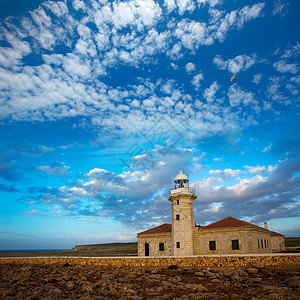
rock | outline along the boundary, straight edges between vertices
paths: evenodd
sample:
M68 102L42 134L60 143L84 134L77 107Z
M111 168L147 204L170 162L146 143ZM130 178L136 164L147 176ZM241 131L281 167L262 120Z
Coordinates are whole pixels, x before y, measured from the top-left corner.
M298 276L294 276L296 277L291 277L287 278L284 282L288 284L290 286L288 287L296 288L300 288L300 277Z
M3 297L6 298L7 296L11 296L16 294L16 292L14 288L10 288L5 290L2 292ZM1 297L1 293L0 295Z
M218 279L212 279L211 282L214 283L219 283L222 282Z
M62 294L62 291L61 290L57 288L52 288L54 289L50 289L48 293L48 297L49 296L56 298Z
M242 279L240 276L234 275L231 277L232 280L237 281L241 281Z
M136 273L134 272L130 272L127 276L128 278L133 279L137 277Z
M257 269L252 267L253 268L248 268L246 271L247 273L253 275L253 274L257 274L258 272L258 270Z
M244 271L241 270L239 273L239 276L246 277L248 277L248 273Z
M281 299L280 295L279 295L276 293L270 293L268 296L269 299Z
M262 280L262 278L257 277L255 278L251 278L251 281L256 283L260 283Z
M166 289L174 287L174 284L168 281L162 281L161 283L164 289Z
M178 269L179 267L175 265L171 265L167 267L167 269L174 270Z
M71 265L67 262L62 266L65 267L69 267Z
M195 272L194 275L199 277L203 277L204 275L204 273L202 272L197 271L199 272Z
M69 289L73 289L74 287L74 283L72 281L68 281L66 285L67 288Z
M207 277L215 277L215 274L211 272L206 272L205 275Z
M232 277L234 272L230 270L224 270L223 272L223 276L228 277Z
M85 293L89 293L93 291L93 287L88 283L84 283L83 285L82 283L81 290L81 291Z
M132 294L136 294L138 293L134 290L129 288L129 289L124 290L128 293Z
M193 287L193 291L202 292L207 292L208 290L206 287L200 284L197 285Z
M259 262L254 262L250 265L254 268L264 268L264 264L263 264Z

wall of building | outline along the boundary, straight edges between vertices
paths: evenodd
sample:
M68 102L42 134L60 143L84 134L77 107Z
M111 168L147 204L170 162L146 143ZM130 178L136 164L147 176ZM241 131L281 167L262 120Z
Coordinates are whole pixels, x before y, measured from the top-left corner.
M272 252L279 252L284 251L286 250L285 245L284 236L277 235L279 236L271 236L271 242L272 248Z
M54 264L59 266L63 266L67 262L72 265L101 265L113 267L167 267L171 265L174 265L182 267L216 267L220 266L224 267L249 266L257 264L261 267L267 266L286 265L300 265L300 254L262 254L262 256L256 255L215 256L171 257L155 257L150 258L140 257L112 258L92 257L88 258L76 257L56 257L52 258L46 257L16 258L0 258L0 264L24 264L28 265L33 264L45 265Z
M249 253L272 253L271 236L269 231L261 228L262 229L256 228L258 229L253 229L252 235L253 251Z
M146 235L148 234L139 235L138 238L138 256L145 256L145 244L148 243L149 245L149 256L168 256L172 255L172 239L171 232L167 233L151 234ZM159 251L159 243L164 243L164 251Z
M271 247L270 234L267 230L262 230L262 231L247 227L239 227L237 228L231 228L209 229L202 230L198 228L195 228L195 255L214 254L235 254L258 253L272 253ZM232 240L238 240L239 250L232 250ZM209 245L209 241L215 241L216 246L216 250L210 250ZM258 249L258 239L263 241L263 246L267 245L269 246Z

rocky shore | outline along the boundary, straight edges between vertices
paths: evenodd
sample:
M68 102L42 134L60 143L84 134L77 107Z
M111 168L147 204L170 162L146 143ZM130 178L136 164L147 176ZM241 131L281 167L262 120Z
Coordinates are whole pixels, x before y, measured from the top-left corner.
M168 267L160 268L93 266L72 265L68 263L61 265L34 265L14 264L0 264L0 299L7 299L141 299L261 299L299 299L300 291L300 266L296 265L267 267L257 264L245 267L183 268L172 265Z

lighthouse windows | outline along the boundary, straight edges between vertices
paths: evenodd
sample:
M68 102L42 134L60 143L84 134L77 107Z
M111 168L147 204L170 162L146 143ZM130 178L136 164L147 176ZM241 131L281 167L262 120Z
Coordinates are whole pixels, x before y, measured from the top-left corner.
M178 213L176 216L176 220L180 220L180 215Z
M180 248L180 242L176 242L176 247L179 248Z
M179 200L177 200L177 205L179 205Z

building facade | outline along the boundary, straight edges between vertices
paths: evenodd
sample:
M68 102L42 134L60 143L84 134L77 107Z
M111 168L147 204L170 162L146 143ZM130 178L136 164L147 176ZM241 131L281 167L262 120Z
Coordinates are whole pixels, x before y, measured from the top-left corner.
M164 224L142 232L137 234L138 242L138 256L185 256L196 255L219 254L232 254L263 253L280 252L285 250L284 243L284 235L269 231L265 222L264 228L255 225L232 217L228 217L213 223L206 226L196 226L194 214L194 201L197 197L194 190L189 187L189 179L181 170L174 180L174 187L171 191L168 199L171 203L172 207L172 224Z

